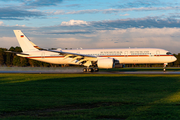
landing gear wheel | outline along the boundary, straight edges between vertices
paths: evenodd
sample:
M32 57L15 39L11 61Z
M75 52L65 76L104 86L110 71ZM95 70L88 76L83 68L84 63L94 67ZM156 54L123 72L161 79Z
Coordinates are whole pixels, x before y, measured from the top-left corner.
M84 67L83 72L87 72L87 68L85 68Z
M97 68L93 68L94 73L95 72L98 72L100 70Z
M164 67L163 71L166 72L166 69Z
M83 68L83 72L98 72L99 70L99 68Z
M88 68L87 71L89 72L93 72L93 69L92 68Z

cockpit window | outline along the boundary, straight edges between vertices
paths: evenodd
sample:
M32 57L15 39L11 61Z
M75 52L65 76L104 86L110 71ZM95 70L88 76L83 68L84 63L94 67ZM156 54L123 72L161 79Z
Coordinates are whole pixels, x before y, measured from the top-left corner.
M172 55L172 53L170 52L165 53L168 55Z

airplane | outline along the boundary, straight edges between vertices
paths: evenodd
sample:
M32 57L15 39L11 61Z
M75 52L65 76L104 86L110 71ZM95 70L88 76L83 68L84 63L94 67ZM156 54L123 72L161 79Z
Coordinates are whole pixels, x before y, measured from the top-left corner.
M111 69L112 68L123 68L125 63L126 64L164 64L163 71L166 71L166 65L177 60L175 56L168 51L163 49L155 48L131 48L103 49L77 49L65 50L61 49L53 50L47 50L39 47L28 39L26 35L20 30L14 30L15 35L23 51L19 53L10 51L7 52L15 53L18 55L16 56L24 57L35 60L54 64L65 64L82 65L87 67L83 68L83 72L95 72L99 71L99 68Z

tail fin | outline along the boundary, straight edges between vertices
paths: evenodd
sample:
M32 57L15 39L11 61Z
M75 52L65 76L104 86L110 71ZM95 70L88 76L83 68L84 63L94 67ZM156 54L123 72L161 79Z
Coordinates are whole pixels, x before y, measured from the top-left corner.
M22 30L14 30L14 32L19 43L21 47L23 52L34 51L38 51L38 49L36 49L32 43L21 31Z

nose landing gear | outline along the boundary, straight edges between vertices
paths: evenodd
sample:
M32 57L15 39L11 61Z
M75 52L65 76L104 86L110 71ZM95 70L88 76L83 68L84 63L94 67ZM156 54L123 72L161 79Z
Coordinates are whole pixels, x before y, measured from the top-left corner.
M163 71L166 72L166 67L168 64L169 63L164 63Z

